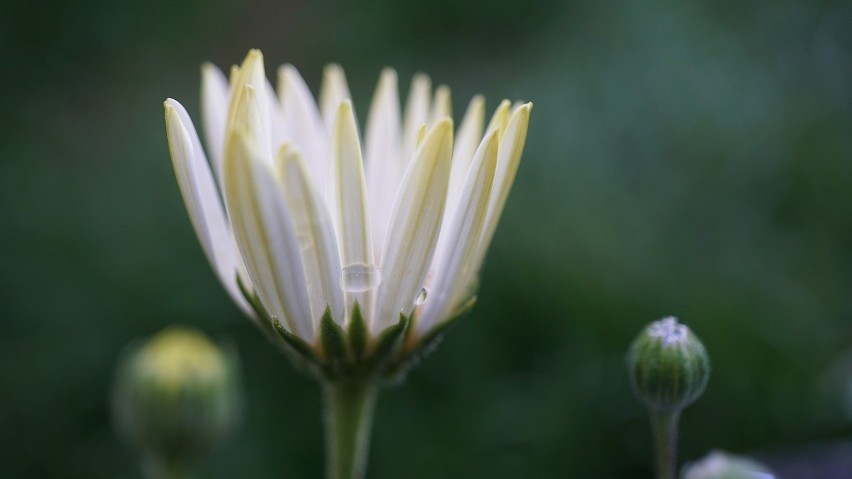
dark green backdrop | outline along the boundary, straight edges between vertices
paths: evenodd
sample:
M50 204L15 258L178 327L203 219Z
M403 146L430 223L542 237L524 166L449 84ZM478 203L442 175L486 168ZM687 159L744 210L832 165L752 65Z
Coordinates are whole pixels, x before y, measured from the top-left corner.
M132 457L116 439L109 423L108 396L114 362L127 342L173 323L190 324L236 344L243 360L247 413L243 428L207 466L204 477L319 477L323 462L318 389L291 369L229 302L197 246L173 177L164 134L162 100L174 96L198 117L199 64L207 59L227 68L254 46L264 50L268 65L293 62L316 91L324 62L337 61L345 67L362 120L381 67L394 65L404 79L420 69L452 87L457 115L473 93L486 93L491 110L502 97L535 101L524 161L483 274L480 303L403 386L386 391L380 399L370 463L370 478L634 478L650 476L647 418L629 390L623 359L626 345L647 321L675 313L701 336L713 357L714 371L707 393L684 417L683 458L692 460L717 447L780 461L804 445L850 441L852 428L841 413L841 377L852 378L852 366L841 359L852 343L852 6L849 1L691 1L666 0L493 2L488 0L239 2L79 0L54 3L6 0L0 4L0 248L2 252L0 342L0 478L138 477Z

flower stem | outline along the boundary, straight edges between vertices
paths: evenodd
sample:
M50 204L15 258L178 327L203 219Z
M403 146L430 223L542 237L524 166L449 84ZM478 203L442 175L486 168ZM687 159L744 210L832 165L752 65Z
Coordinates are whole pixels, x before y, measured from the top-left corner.
M373 381L365 380L363 381L328 381L323 384L326 438L327 472L327 479L363 479L366 469L373 415L379 386Z
M677 460L677 447L678 425L680 411L668 412L657 412L651 411L651 420L655 445L657 479L674 479L675 475Z

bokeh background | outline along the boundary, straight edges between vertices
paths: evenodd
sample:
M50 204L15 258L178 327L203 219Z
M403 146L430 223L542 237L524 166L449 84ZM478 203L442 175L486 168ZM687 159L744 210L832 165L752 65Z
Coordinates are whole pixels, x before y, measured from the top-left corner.
M227 69L253 47L264 49L268 67L291 61L316 91L326 61L344 65L362 122L380 69L392 64L405 80L420 69L453 88L454 111L460 115L472 94L483 92L492 110L502 97L535 101L524 161L483 274L479 305L403 385L381 395L370 462L370 478L628 478L651 477L649 429L644 412L632 396L624 366L624 350L645 322L675 313L701 336L713 357L714 373L706 395L683 417L682 458L690 461L715 448L756 455L793 478L850 478L852 428L843 413L843 382L852 380L852 16L850 1L533 0L524 2L456 1L176 1L118 2L106 0L36 2L5 0L0 5L0 221L0 316L0 478L139 477L133 457L114 435L107 407L114 365L126 343L174 323L193 325L236 345L242 358L247 409L243 428L207 465L203 477L320 477L323 465L319 391L311 381L301 376L240 316L215 279L194 237L174 180L164 134L162 100L177 97L197 118L200 62L208 59Z

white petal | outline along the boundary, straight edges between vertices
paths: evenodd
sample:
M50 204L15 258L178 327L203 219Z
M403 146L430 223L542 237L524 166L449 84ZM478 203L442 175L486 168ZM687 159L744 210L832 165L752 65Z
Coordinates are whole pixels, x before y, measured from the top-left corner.
M507 100L503 100L498 106L484 131L489 132L493 129L498 129L498 138L502 138L506 128L509 119L510 107L510 102Z
M344 324L344 311L343 296L340 285L341 266L338 247L333 228L325 203L312 184L299 153L285 145L282 146L276 159L276 163L279 180L283 186L288 208L292 217L301 252L313 318L320 318L328 306L334 320Z
M245 130L240 129L231 133L226 147L224 169L225 200L231 217L237 242L259 297L267 311L293 333L310 342L315 338L314 325L320 318L312 318L305 277L299 250L299 244L291 216L286 207L283 192L257 145Z
M498 132L493 130L485 138L477 151L464 185L460 201L455 207L454 221L446 230L442 230L439 248L445 249L448 253L442 258L436 259L435 276L431 282L432 286L416 326L417 333L421 335L448 318L459 301L463 300L468 285L477 272L476 260L480 237L484 226L498 158Z
M427 124L430 104L431 88L431 81L427 75L423 74L418 74L413 77L405 111L402 136L402 157L403 161L406 166L411 160L416 149L417 135L421 124Z
M488 212L485 225L479 242L477 268L478 269L491 242L514 180L519 165L527 134L529 119L532 103L526 103L518 108L513 112L500 141L497 169L495 175L494 184L489 201Z
M341 251L341 263L344 269L342 282L346 293L347 311L352 310L349 306L357 300L365 310L369 307L369 297L378 279L378 271L375 265L367 204L366 184L357 127L350 102L346 101L340 105L331 140L331 180L329 194L332 214ZM369 281L362 287L350 287L348 272L363 271Z
M415 298L422 287L433 256L439 233L446 197L452 152L452 120L445 119L438 122L427 135L406 172L394 204L390 225L383 250L381 272L384 279L379 287L376 303L376 313L371 322L372 330L377 331L398 321L400 313L407 314L411 312Z
M372 228L372 237L374 242L375 258L380 261L381 253L380 249L384 240L393 202L405 169L405 161L401 153L400 110L396 72L388 67L382 73L372 103L368 117L365 142L365 164Z
M445 85L441 85L436 89L432 106L429 115L429 126L433 125L436 122L445 117L452 118L451 93L450 89Z
M283 140L292 145L300 151L311 174L312 180L320 191L325 191L328 179L328 158L326 146L326 136L322 120L316 103L310 91L296 68L291 65L284 65L279 68L278 75L278 90L283 111L284 129Z
M230 90L227 80L222 72L214 65L208 62L202 65L202 79L201 108L203 124L207 148L210 154L213 170L217 177L221 180L223 155L228 114Z
M340 103L346 100L351 100L351 96L345 76L343 68L339 65L335 64L330 64L325 67L323 74L323 78L319 98L320 107L322 116L327 132L330 132L333 128L337 113Z
M252 285L245 272L208 163L203 151L196 131L185 109L176 100L168 99L164 104L167 133L170 152L182 196L187 207L192 224L206 256L224 287L237 305L250 317L254 317L253 311L243 296L237 284L237 275L250 290Z
M484 116L484 98L478 94L471 101L466 113L456 134L447 201L448 209L443 222L442 232L452 219L452 214L458 201L474 155L482 139Z

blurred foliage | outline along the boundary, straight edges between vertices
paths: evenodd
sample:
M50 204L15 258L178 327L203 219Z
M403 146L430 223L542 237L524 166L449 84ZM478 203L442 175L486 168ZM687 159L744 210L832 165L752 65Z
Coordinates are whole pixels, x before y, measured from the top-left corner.
M0 248L3 252L0 339L0 477L136 477L137 471L109 425L108 392L113 366L124 344L174 323L186 323L235 342L245 368L247 423L207 468L207 477L317 477L323 466L319 392L313 383L297 374L229 302L200 252L182 204L166 150L161 101L177 97L197 118L199 64L208 59L224 67L240 60L250 46L264 49L268 65L292 61L316 89L324 62L344 64L362 120L381 67L393 64L404 78L421 69L452 88L457 113L475 92L485 93L492 109L503 96L535 101L524 162L486 266L478 308L447 335L441 347L400 387L386 391L379 400L370 478L498 477L648 477L651 447L644 410L630 393L624 362L625 348L644 323L674 313L699 335L713 358L714 372L706 395L683 415L682 457L695 460L714 447L742 453L850 437L852 429L842 416L842 385L828 372L852 341L852 7L849 1L675 2L670 0L488 2L484 0L415 2L252 1L44 2L0 2L0 61L5 94L0 96Z

